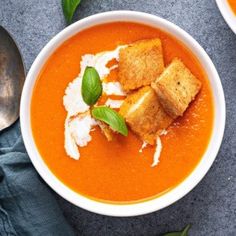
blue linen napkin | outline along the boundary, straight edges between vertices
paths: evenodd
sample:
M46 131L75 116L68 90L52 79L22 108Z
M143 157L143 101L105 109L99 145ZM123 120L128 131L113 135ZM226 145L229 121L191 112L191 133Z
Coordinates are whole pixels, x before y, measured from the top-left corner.
M66 221L53 195L51 190L42 180L32 165L26 152L20 132L19 121L10 128L4 131L0 132L0 235L3 236L52 236L70 236L74 234L71 228Z

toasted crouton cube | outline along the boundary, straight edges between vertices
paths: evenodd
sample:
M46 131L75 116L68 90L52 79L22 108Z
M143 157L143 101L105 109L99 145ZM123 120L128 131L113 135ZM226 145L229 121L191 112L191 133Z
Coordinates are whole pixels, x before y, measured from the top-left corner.
M160 102L167 113L174 119L179 116L182 116L185 111L189 105L190 102L194 100L201 87L201 83L190 71L183 63L180 59L175 58L171 63L164 71L156 81L152 83L152 87L156 92L158 96Z
M120 113L125 119L127 123L133 132L137 134L142 140L152 145L154 144L156 139L158 135L172 123L173 119L166 114L158 100L157 96L154 90L150 86L146 86L131 94L127 96L122 105L120 109Z
M144 40L138 41L131 45L127 47L120 50L119 61L119 71L118 76L119 80L123 87L125 91L128 91L136 89L146 85L150 85L164 70L164 65L161 40L157 38L156 39Z

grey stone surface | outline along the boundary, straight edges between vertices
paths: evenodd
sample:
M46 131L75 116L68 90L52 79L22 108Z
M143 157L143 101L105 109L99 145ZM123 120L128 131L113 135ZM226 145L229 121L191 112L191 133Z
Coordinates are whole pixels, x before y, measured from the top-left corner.
M128 218L115 218L97 215L75 207L58 196L57 197L65 215L74 228L78 235L160 235L165 231L181 229L185 224L192 223L191 236L236 236L236 230L236 116L236 37L223 20L214 0L107 0L83 0L76 14L75 20L103 11L125 9L142 11L158 15L175 23L192 35L203 47L211 57L216 66L221 78L225 93L227 106L227 120L224 140L217 158L209 172L197 187L185 197L173 205L158 212L143 216ZM18 43L23 55L27 70L29 69L36 56L45 44L56 34L65 27L64 19L61 11L60 0L0 0L0 23L10 31Z

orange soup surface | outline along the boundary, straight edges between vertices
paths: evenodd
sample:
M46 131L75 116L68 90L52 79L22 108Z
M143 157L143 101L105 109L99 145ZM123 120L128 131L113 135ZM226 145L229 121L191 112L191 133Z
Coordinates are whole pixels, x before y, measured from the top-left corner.
M31 105L31 123L35 142L45 162L53 173L66 185L75 191L85 196L101 201L111 201L115 203L140 201L158 196L175 187L191 173L200 161L207 147L212 132L214 111L213 110L213 99L209 85L203 69L193 54L180 42L170 35L158 29L136 23L122 22L117 22L95 26L85 30L75 35L60 46L47 61L35 85ZM117 134L112 142L108 142L98 127L91 133L92 141L85 147L79 148L81 156L78 161L67 156L64 147L64 122L67 115L63 105L63 98L66 86L79 74L81 56L89 53L94 54L102 51L113 50L119 45L131 43L143 39L149 39L159 37L162 41L165 65L169 64L173 58L179 57L191 71L202 83L202 89L185 113L183 117L179 118L169 127L167 135L161 137L163 147L160 158L160 163L155 167L151 167L155 148L150 146L144 149L142 153L138 152L143 142L130 131L127 138ZM113 72L112 77L116 77L117 73Z
M236 13L236 0L228 0L228 2L231 8L235 15Z

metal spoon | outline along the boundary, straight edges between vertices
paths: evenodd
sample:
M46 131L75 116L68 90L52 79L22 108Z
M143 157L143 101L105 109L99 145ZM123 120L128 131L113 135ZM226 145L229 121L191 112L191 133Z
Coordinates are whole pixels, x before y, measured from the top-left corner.
M16 121L19 116L19 111L20 99L24 81L25 79L25 74L24 67L21 55L17 46L15 42L8 32L0 25L0 131L8 127Z

